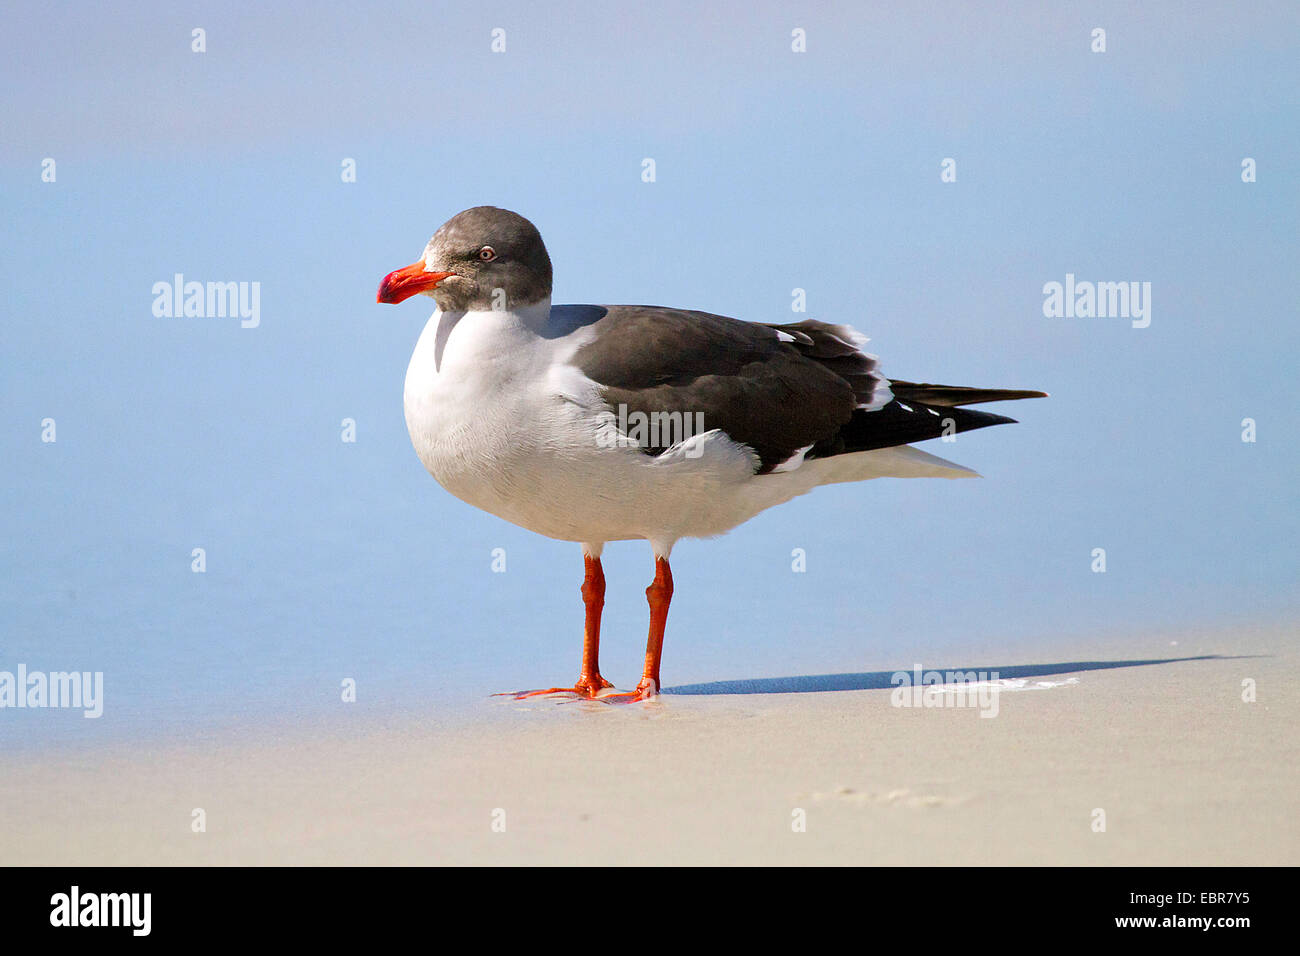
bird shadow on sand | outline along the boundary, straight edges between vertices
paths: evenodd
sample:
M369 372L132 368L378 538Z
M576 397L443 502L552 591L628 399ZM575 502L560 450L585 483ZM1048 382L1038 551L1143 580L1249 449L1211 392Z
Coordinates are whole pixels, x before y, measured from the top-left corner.
M719 681L664 688L661 692L666 695L737 695L776 693L812 693L880 689L889 689L899 685L894 676L902 672L911 679L912 671L902 669L895 671L881 671ZM1191 657L1110 661L1081 661L1044 664L1000 666L923 668L925 672L936 671L945 675L951 671L966 674L973 672L989 679L1025 679L1069 674L1087 671L1147 666L1195 661L1236 659L1244 655L1203 655Z

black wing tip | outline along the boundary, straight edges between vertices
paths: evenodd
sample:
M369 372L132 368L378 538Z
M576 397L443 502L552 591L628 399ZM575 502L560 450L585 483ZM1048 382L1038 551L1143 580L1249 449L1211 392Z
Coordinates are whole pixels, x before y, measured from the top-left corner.
M896 398L937 406L956 407L1022 399L1051 397L1046 391L999 388L988 388L965 386L952 386L933 383L918 383L897 379L888 379Z
M971 404L978 404L1005 401L1050 397L1048 392L1036 390L1001 389L991 389L987 390L971 390L977 392L984 392L989 397L981 397L977 395Z

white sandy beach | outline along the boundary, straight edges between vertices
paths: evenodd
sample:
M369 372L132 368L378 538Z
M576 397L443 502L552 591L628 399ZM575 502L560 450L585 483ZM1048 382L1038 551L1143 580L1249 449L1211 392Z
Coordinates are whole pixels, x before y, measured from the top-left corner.
M969 864L1300 864L1297 785L1300 656L1284 629L1182 639L1157 656L1113 647L1022 662L1116 661L1224 655L1214 659L1098 668L1018 681L1020 689L1001 692L995 719L981 718L977 709L894 707L889 689L780 694L669 695L650 705L626 707L549 700L484 705L480 719L452 726L413 715L344 732L303 725L159 747L0 757L0 859L9 864ZM193 808L206 811L206 833L191 832ZM1242 701L1242 680L1256 680L1257 702ZM1092 830L1097 808L1105 811L1105 833ZM795 832L796 810L806 812L806 832Z

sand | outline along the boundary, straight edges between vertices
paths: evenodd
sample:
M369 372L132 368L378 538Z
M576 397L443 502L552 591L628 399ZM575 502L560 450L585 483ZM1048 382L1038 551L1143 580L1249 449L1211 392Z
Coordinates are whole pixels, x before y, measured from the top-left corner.
M855 680L874 689L795 693L668 695L647 706L486 702L466 720L443 722L434 714L407 714L345 726L302 724L171 743L0 755L0 859L9 864L1099 864L1300 864L1297 785L1300 656L1289 628L1208 635L1163 646L1160 655L1093 646L1020 659L1028 675L997 695L997 717L982 718L977 707L893 707L886 673ZM1027 665L1075 661L1119 662L1154 658L1169 662L1036 673ZM1245 679L1255 680L1257 700L1242 700ZM204 810L206 830L193 832L194 808Z

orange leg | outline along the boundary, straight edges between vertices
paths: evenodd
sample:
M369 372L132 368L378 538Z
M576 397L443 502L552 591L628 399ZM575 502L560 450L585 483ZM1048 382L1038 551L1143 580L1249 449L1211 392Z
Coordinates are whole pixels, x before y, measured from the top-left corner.
M634 692L602 696L603 701L617 703L649 700L658 695L660 688L660 669L666 621L673 590L673 582L670 567L666 558L656 557L654 582L645 590L650 607L650 622L643 675Z
M554 694L569 694L590 698L613 685L602 677L599 671L599 645L601 617L605 593L605 580L600 559L584 554L585 576L581 591L586 609L581 669L579 679L573 687L563 688L557 687L539 690L517 692L494 696L512 696L517 699Z

